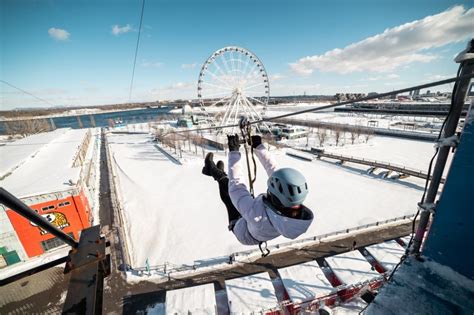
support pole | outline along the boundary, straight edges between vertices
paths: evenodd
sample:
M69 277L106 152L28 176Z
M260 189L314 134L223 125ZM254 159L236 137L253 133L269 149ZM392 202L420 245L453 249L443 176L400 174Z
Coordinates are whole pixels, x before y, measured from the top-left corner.
M62 241L75 248L78 246L78 242L76 242L73 238L62 231L38 214L17 198L11 194L2 187L0 187L0 203L4 204L8 208L22 216L26 219L36 224L48 232L62 240Z
M447 119L441 138L448 138L454 135L457 127L466 98L470 84L470 78L466 78L457 82L456 89L453 91L454 95L453 102L449 117ZM442 177L451 146L440 146L432 176L425 200L422 201L425 206L434 204ZM413 244L412 253L416 255L420 255L420 250L423 240L430 218L430 211L421 209L420 220ZM463 60L463 67L460 76L469 75L474 75L474 59L472 57L474 50L474 40L470 42L470 45L463 55L469 55L470 57Z

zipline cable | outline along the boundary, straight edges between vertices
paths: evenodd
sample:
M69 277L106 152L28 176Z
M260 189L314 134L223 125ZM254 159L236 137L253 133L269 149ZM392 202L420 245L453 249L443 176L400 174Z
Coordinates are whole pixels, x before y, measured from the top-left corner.
M20 91L37 99L51 106L55 106L55 105L46 100L39 97L31 93L13 85L5 81L0 79L0 83L1 82L11 87Z
M133 86L136 63L139 45L141 32L142 26L143 17L145 4L145 0L142 0L142 5L140 21L139 27L137 40L135 52L133 67L131 81L129 92L129 102L131 102L131 98Z
M456 77L424 84L402 89L364 97L353 100L346 101L314 108L303 110L281 115L265 118L259 120L253 121L249 121L249 125L258 124L263 122L267 122L279 119L311 112L321 111L322 110L350 104L358 102L371 100L379 98L396 94L408 92L414 90L427 88L459 81L467 79L473 78L474 76L473 74L467 74L467 75ZM229 125L210 127L175 131L169 132L165 134L183 133L197 131L216 130L235 127L239 127L239 124L233 124Z

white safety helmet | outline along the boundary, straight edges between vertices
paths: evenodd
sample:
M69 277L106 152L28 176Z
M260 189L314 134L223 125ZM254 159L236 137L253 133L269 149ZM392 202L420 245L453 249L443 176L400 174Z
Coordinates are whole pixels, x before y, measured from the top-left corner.
M308 186L305 177L297 170L290 168L281 168L272 173L267 182L268 191L272 196L277 198L280 203L283 207L290 208L296 206L301 205L305 199L308 193Z

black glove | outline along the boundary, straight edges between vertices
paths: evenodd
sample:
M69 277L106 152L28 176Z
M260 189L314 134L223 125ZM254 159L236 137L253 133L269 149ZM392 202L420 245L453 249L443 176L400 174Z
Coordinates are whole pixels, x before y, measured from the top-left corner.
M234 151L238 152L240 147L240 144L239 137L236 133L235 135L229 135L227 136L228 140L228 146L230 152Z
M262 143L262 139L261 136L257 135L253 135L255 136L251 136L251 140L249 144L250 145L255 149L256 148Z

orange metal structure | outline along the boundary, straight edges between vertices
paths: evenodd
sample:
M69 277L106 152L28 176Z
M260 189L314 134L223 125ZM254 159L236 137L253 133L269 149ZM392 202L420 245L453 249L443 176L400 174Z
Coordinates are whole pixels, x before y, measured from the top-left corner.
M46 201L29 206L45 218L54 225L63 230L65 233L70 234L78 241L79 235L83 229L91 226L91 212L89 203L82 189L79 194L70 196L63 199L58 199ZM13 211L9 209L6 212L28 257L32 257L40 255L46 251L44 247L44 242L52 239L55 237Z

